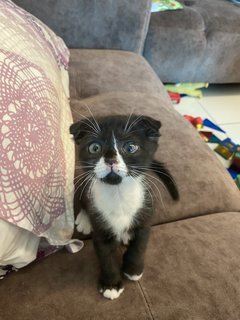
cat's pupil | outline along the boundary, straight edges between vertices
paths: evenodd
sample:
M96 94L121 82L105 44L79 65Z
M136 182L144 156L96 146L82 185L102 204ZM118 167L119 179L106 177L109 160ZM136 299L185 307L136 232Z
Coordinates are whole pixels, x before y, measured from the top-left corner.
M138 150L138 146L133 143L128 143L125 145L125 149L128 153L132 154L134 153Z
M90 144L90 145L88 149L90 153L99 153L101 150L101 145L98 143L94 143Z

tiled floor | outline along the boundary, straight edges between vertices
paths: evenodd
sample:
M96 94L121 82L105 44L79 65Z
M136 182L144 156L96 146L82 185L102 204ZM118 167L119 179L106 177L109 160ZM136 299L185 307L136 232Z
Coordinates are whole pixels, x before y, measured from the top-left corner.
M203 94L203 97L199 99L198 98L184 97L180 100L182 101L178 104L174 105L175 109L183 115L185 114L194 116L195 117L199 116L203 118L203 119L207 118L219 126L225 131L227 135L221 134L216 135L223 140L227 137L231 138L236 144L240 144L240 84L235 84L233 85L211 85L207 88L202 90ZM223 158L219 158L226 167L227 165Z
M218 125L224 130L226 131L228 137L232 139L235 143L240 144L240 84L235 85L211 85L206 89L202 90L203 94L203 97L199 99L198 98L184 97L181 100L180 104L174 105L176 110L182 114L186 114L191 115L196 117L199 116L203 118L203 119L207 118L209 119Z

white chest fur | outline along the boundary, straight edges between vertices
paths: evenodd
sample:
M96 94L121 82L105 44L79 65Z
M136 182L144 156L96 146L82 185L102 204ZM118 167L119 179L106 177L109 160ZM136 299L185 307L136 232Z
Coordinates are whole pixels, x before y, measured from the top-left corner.
M132 224L135 216L139 209L143 206L145 190L142 181L142 177L138 177L133 179L132 177L125 177L122 182L118 185L110 185L100 181L97 181L94 185L92 191L93 202L95 207L102 214L103 223L105 223L111 228L113 232L116 236L118 240L126 242L126 238L128 237L128 231Z

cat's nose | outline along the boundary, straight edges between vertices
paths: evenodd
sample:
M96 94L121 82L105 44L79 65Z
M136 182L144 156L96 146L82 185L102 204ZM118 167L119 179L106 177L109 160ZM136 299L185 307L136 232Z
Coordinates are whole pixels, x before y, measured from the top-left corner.
M105 163L111 166L113 166L113 164L118 164L118 162L116 158L105 158Z

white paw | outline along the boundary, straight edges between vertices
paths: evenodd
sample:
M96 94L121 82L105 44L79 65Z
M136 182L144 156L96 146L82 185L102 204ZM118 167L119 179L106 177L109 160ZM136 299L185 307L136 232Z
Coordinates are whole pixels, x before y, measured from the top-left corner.
M121 240L124 245L128 245L129 241L131 240L131 236L128 232L124 232L121 236Z
M88 216L84 210L81 210L77 217L75 221L75 223L77 231L82 233L86 235L90 234L92 230L92 226L90 222L90 220Z
M132 281L136 281L140 280L143 274L143 273L139 275L130 275L126 273L123 274L128 278L128 279Z
M106 298L112 300L117 299L121 294L124 290L124 288L122 288L118 290L116 289L107 289L103 291L104 290L100 290L100 291L103 295Z

